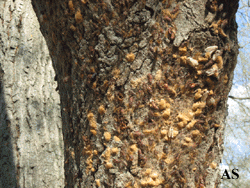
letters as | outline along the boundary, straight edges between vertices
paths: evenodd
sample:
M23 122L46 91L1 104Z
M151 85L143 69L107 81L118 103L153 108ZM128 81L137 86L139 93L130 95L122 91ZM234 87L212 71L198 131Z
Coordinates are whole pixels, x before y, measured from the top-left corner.
M232 175L230 178L230 174L227 169L225 169L222 175L221 179L238 179L239 177L239 172L238 174L239 170L237 169L233 169L232 171Z

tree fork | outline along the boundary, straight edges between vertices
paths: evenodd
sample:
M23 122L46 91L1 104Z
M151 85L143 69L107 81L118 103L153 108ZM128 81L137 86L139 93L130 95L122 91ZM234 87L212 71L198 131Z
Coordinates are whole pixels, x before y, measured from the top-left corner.
M226 103L231 86L238 53L237 30L235 15L238 5L238 1L192 0L185 1L165 0L161 1L109 0L78 1L74 0L47 1L33 0L32 2L40 24L42 32L47 42L57 76L61 101L65 155L65 187L203 187L216 187L220 182L220 170L218 166L221 160L223 147L224 122L227 108Z

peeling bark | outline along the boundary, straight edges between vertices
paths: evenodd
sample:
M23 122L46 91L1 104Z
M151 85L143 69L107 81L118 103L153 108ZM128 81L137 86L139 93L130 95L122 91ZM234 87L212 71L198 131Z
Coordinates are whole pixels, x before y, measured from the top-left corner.
M227 109L226 102L231 85L238 52L237 35L237 27L234 16L238 5L238 1L205 1L201 0L193 1L152 1L116 0L76 1L72 0L66 1L60 0L55 3L33 0L33 5L49 48L58 80L61 103L65 152L65 187L203 187L217 187L220 181L218 166L222 157L223 145L224 121Z

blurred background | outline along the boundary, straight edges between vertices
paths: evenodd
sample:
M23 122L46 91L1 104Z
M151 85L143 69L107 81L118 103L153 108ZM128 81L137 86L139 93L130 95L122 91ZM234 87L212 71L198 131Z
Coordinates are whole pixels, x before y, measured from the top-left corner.
M222 181L222 187L229 188L242 188L249 187L250 183L250 116L250 70L250 65L249 61L250 57L249 53L250 51L250 39L249 35L250 31L250 12L249 14L250 6L250 0L240 0L240 3L236 18L238 26L238 38L240 49L239 48L238 62L235 70L233 84L231 91L229 95L228 104L228 116L226 120L225 138L224 145L225 146L223 160L221 165L222 175L226 168L231 178L233 169L238 169L239 179L226 179L226 175ZM233 177L236 178L235 174Z

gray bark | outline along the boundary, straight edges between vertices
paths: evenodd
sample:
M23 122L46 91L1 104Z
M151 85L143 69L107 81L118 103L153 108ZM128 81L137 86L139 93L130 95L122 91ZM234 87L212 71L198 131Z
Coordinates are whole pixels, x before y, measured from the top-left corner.
M96 0L91 1L59 0L55 3L50 1L34 0L32 2L54 63L54 68L58 76L59 90L61 100L65 154L65 175L66 187L203 187L212 188L217 187L220 181L219 174L219 164L222 156L224 124L227 96L231 86L238 51L237 38L237 27L234 16L237 9L238 1L206 1L202 0L170 1L144 0L140 1L128 0Z
M30 1L24 0L2 0L0 3L0 66L1 70L0 89L0 119L0 188L27 187L63 187L64 183L64 159L61 116L60 111L60 102L59 95L54 89L58 86L54 80L55 74L52 65L46 43L39 29L39 25Z

